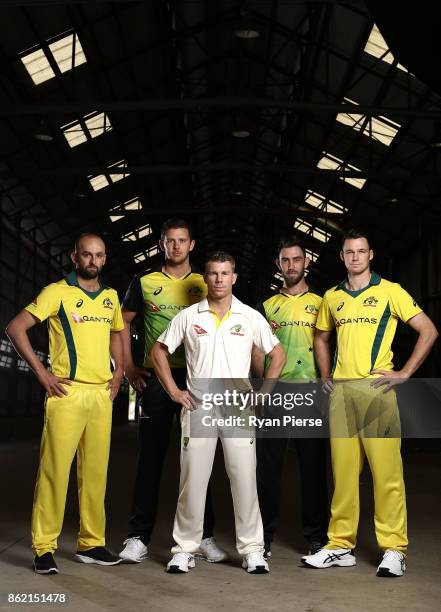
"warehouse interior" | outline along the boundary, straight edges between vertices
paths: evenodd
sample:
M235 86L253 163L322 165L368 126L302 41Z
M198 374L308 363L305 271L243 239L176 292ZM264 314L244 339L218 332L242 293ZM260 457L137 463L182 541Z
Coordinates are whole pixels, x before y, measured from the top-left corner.
M363 474L360 548L364 551L356 568L315 572L302 569L295 451L290 449L285 469L282 525L270 576L245 576L233 548L232 506L221 457L216 459L215 499L219 512L219 539L231 553L231 564L199 564L190 577L165 575L177 489L178 439L174 437L167 460L152 559L137 566L83 567L71 561L78 518L73 470L59 555L64 571L46 581L32 573L29 526L45 395L26 363L15 352L4 331L8 322L46 285L71 271L70 250L81 232L98 232L106 240L108 256L104 279L122 298L133 276L155 268L164 258L158 246L161 224L171 216L190 220L197 241L193 260L199 264L208 251L220 247L236 256L239 276L235 294L250 306L280 288L281 279L274 262L280 236L294 233L304 244L311 262L307 282L322 291L341 281L345 272L339 257L342 234L351 227L362 227L372 236L375 272L404 285L438 327L441 322L441 84L438 72L440 13L426 0L411 6L370 0L113 0L4 0L0 5L0 262L0 450L2 609L20 609L20 604L8 604L5 592L65 592L68 607L75 610L220 610L234 605L249 610L343 611L348 610L438 610L441 593L440 487L441 447L440 439L406 439L403 445L412 547L408 574L398 582L375 580L376 551L372 523L370 474ZM129 388L125 382L115 403L107 498L108 543L117 551L125 536L136 450L136 423L129 419ZM401 325L393 347L397 366L406 359L416 335ZM431 378L441 377L441 350L439 341L417 376ZM47 329L42 325L31 331L31 340L42 361L48 360Z

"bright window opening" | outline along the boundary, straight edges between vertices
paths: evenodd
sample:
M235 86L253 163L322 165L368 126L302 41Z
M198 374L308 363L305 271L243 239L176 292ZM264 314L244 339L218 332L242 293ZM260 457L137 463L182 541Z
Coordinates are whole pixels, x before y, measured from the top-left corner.
M143 238L151 234L152 234L152 230L150 226L150 225L147 224L126 234L123 235L122 238L123 241L135 241L138 239Z
M128 172L126 174L125 172L116 174L111 172L113 169L120 168L124 169L127 168L127 163L124 159L120 161L115 163L108 166L109 173L93 176L88 177L89 182L95 192L109 185L125 178L130 175Z
M129 200L118 206L111 208L109 212L112 213L117 212L124 213L125 210L142 210L142 204L138 197L134 198ZM110 214L110 221L114 222L125 217L123 214L114 215L116 214Z
M55 73L51 66L46 53L51 53L61 72L64 73L78 66L87 62L86 58L77 34L71 33L50 44L46 52L41 48L26 54L20 57L27 71L36 85L51 79L55 77Z
M391 64L395 61L393 56L388 47L386 42L380 32L377 26L374 24L370 35L364 50L367 53L386 62L387 63ZM397 68L405 72L408 72L406 68L400 64L397 64Z
M112 128L109 119L105 113L98 113L94 112L85 116L82 121L75 121L60 127L70 147L74 147L85 142L90 138L95 138L111 130Z
M365 135L386 145L389 146L396 135L401 126L398 124L384 117L373 117L366 123L366 115L356 115L348 113L338 113L336 119L337 121L352 128L357 131L361 131ZM353 105L357 105L357 103L347 98L344 98L344 103Z
M331 238L331 234L327 232L320 228L316 227L305 221L297 220L294 224L294 229L298 230L322 242L327 242Z
M330 213L345 213L348 209L344 207L340 204L332 200L327 200L324 196L309 189L305 198L305 202L314 207Z
M337 157L323 151L323 156L320 160L317 165L318 168L332 170L348 170L361 172L360 169L350 164L345 162ZM350 177L338 176L342 181L346 182L359 189L363 187L367 179L362 178Z

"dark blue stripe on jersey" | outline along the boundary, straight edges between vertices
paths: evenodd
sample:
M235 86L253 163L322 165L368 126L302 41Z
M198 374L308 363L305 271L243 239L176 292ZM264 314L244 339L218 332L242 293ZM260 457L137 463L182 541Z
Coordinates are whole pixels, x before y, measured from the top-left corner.
M62 303L61 302L60 307L58 314L65 336L66 343L69 356L70 364L70 370L69 379L74 380L76 372L77 364L77 356L76 349L71 328L65 311Z
M383 339L387 324L389 320L391 313L389 305L389 302L388 302L379 323L374 341L373 343L371 355L371 371L374 367L380 348Z

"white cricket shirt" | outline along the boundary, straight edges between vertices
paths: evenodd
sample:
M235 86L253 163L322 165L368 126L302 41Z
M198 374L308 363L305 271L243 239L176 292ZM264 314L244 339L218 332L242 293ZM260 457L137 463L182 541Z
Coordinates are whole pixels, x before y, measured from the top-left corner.
M217 327L207 299L188 307L173 318L164 333L159 336L158 341L166 346L171 355L180 345L184 343L187 365L187 389L197 394L198 385L196 379L230 378L248 379L249 375L253 343L266 354L270 353L279 342L265 318L258 312L233 296L230 316L223 319Z

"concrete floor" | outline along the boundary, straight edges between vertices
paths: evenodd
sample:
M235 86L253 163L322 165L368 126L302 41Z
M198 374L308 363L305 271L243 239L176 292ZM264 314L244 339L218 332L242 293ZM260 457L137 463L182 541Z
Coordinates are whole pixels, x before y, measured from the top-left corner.
M410 555L407 574L401 579L377 579L375 573L379 557L373 532L370 476L366 473L362 480L362 511L356 567L309 570L300 565L299 558L304 549L299 527L297 500L298 483L295 451L289 451L284 474L283 514L280 529L273 550L270 575L247 575L240 567L241 561L234 549L233 513L228 485L219 452L216 460L214 490L217 513L217 539L230 555L230 562L219 565L200 561L189 575L169 575L164 572L164 565L168 559L178 480L178 442L174 435L165 468L159 518L151 548L152 558L139 565L122 565L106 568L75 563L72 558L78 521L75 487L70 487L64 527L56 557L61 574L53 576L38 576L31 571L32 554L30 550L29 523L39 443L36 437L0 445L0 530L0 610L44 610L61 607L81 612L93 612L101 610L171 612L239 609L256 612L278 611L329 612L394 610L437 612L441 611L441 486L441 452L433 450L406 452L405 461L409 514ZM108 546L118 552L126 533L136 449L136 426L114 428L108 486ZM51 593L66 594L67 604L7 604L7 593Z

